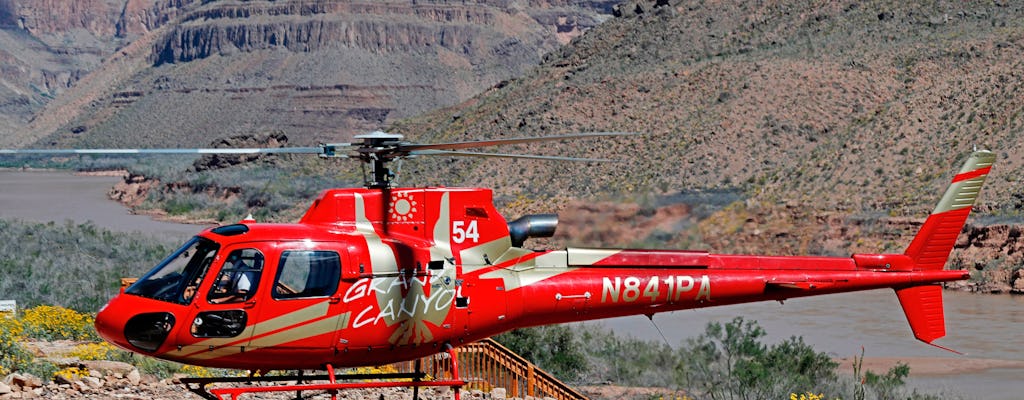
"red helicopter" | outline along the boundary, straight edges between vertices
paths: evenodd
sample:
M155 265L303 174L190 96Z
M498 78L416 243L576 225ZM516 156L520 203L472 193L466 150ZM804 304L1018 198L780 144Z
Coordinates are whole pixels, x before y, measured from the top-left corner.
M902 254L857 254L847 257L730 255L702 251L594 249L532 250L523 247L526 239L552 236L558 223L555 214L531 215L509 222L493 207L491 190L479 188L393 188L386 163L400 158L433 155L602 161L576 158L469 152L466 148L569 139L627 135L623 133L592 133L548 137L428 144L405 143L400 135L378 132L357 136L355 142L298 148L242 149L67 150L57 153L305 153L359 159L371 165L371 177L364 188L324 190L297 224L272 224L249 221L208 229L198 234L99 310L95 325L102 338L125 350L187 364L251 370L329 370L331 383L215 390L216 395L268 390L338 389L368 384L335 383L333 367L378 365L436 354L515 328L760 301L893 287L916 338L929 344L945 335L941 283L969 278L969 271L942 269L996 156L988 151L976 151L968 158L919 232ZM454 375L448 380L413 382L378 382L369 386L459 386L456 364ZM55 153L51 150L7 150L0 153Z

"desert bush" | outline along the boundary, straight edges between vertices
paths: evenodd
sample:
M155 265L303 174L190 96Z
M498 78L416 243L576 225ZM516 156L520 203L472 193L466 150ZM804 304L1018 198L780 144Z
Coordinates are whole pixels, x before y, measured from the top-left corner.
M495 339L547 371L565 380L574 381L585 371L586 361L585 352L579 340L570 327L563 325L550 325L533 328L514 330L498 335Z
M32 354L22 347L21 342L24 338L23 327L19 320L12 318L0 317L0 376L5 376L10 373L20 369L24 365L28 364L32 359Z
M67 222L63 224L51 223L42 224L7 220L0 220L0 292L27 308L42 304L65 307L81 312L93 312L119 291L121 277L140 276L173 250L173 243L145 235L112 232L89 223L78 224Z
M335 172L322 168L313 169L302 163L281 165L257 163L228 168L213 169L196 172L184 169L176 171L164 171L160 173L161 187L150 192L147 198L138 208L145 209L163 210L169 214L195 219L213 219L223 222L233 222L251 213L258 221L290 221L296 219L308 206L312 199L325 189L336 187L351 187L361 185L361 180L351 173L339 175ZM132 169L130 171L152 177L144 172Z
M676 365L683 384L690 392L713 398L734 398L753 399L784 398L796 390L824 391L827 395L839 392L842 388L834 386L837 381L836 369L838 365L826 354L817 352L799 338L791 338L781 343L769 346L761 342L766 332L755 322L738 317L724 325L717 322L708 323L704 334L686 341L680 353L680 363Z
M106 342L91 342L77 345L66 355L83 360L110 360L117 356L118 349Z
M25 348L22 343L27 337L25 331L25 324L17 318L0 317L0 377L14 372L27 373L40 377L50 377L57 369L53 364L43 360L37 360L29 349Z

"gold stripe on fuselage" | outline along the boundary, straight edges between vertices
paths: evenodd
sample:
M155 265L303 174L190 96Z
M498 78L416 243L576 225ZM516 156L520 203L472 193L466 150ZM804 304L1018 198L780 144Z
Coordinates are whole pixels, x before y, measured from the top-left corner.
M238 335L230 338L209 338L196 343L185 345L178 349L163 353L163 356L175 358L189 357L194 354L200 353L207 354L212 346L215 350L226 345L237 349L242 346L248 346L248 342L253 338L254 334L259 335L323 317L327 315L329 304L326 300L278 317L249 326ZM295 329L302 329L301 325ZM333 321L335 318L327 318Z

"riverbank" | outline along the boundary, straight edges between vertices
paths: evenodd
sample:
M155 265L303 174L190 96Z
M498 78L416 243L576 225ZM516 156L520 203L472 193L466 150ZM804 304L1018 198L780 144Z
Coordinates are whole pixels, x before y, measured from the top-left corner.
M973 374L995 369L1024 369L1024 360L1010 360L963 357L865 357L862 361L861 366L864 371L869 370L878 373L885 372L901 363L909 366L912 377L939 377L963 374ZM851 357L841 357L833 360L840 364L839 372L853 375L855 359Z

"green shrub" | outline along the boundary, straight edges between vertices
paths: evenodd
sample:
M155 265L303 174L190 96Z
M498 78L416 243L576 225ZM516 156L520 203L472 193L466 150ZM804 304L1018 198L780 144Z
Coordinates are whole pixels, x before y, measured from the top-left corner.
M564 325L549 325L533 328L519 329L504 333L494 338L498 341L547 371L565 380L574 381L585 370L586 358L582 347L570 328Z
M121 277L138 277L171 252L176 244L144 235L112 232L89 223L76 224L69 222L63 224L51 223L44 224L5 220L0 220L0 291L26 308L46 304L69 308L81 312L92 313L119 291Z
M775 344L764 344L765 331L754 321L738 317L725 324L714 322L708 324L703 334L686 340L675 350L665 342L647 341L618 336L609 331L579 324L570 326L548 326L515 330L495 337L500 342L561 379L578 384L613 384L627 386L660 387L681 390L693 399L774 399L795 398L834 399L838 398L865 399L865 394L871 394L873 399L934 399L939 397L907 390L904 383L910 368L903 363L883 374L857 371L855 377L840 376L837 371L838 365L825 353L816 351L799 337L794 337ZM582 364L578 363L581 356L587 361Z

